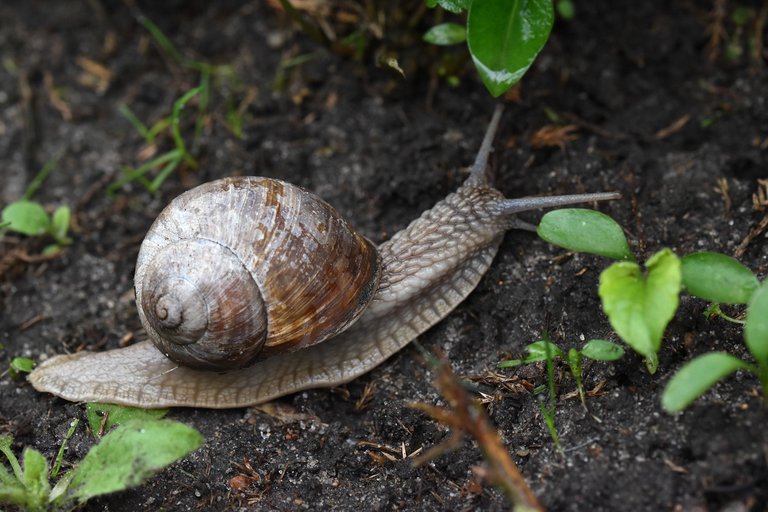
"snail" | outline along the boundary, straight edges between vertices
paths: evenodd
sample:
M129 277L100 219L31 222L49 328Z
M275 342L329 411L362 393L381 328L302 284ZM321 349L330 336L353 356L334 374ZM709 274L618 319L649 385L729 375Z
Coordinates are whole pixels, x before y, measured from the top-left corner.
M329 204L303 189L278 180L254 177L228 178L204 184L177 197L160 214L141 245L135 275L135 293L140 319L150 339L128 347L96 353L86 351L53 357L39 365L28 378L37 389L73 401L98 401L149 408L177 406L188 407L225 408L250 406L305 389L341 385L373 369L447 315L475 288L493 259L505 232L511 228L531 228L514 217L520 211L619 198L617 192L514 199L507 199L487 182L488 158L502 111L496 108L469 176L459 188L377 248L351 227Z

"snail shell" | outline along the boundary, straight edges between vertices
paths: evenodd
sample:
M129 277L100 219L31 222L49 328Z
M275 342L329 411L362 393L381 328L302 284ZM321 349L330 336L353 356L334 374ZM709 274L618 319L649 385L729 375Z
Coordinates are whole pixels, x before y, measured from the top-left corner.
M330 206L302 189L268 178L233 178L210 183L183 194L162 213L142 246L136 272L136 293L140 317L157 348L149 342L99 353L82 352L50 358L28 376L34 388L74 401L96 401L150 408L175 406L221 408L248 406L308 388L336 386L370 371L449 313L474 289L493 259L505 232L512 227L531 228L514 216L524 210L619 198L615 193L508 199L488 183L487 160L502 110L497 108L465 184L378 247L378 256L371 244L347 225ZM216 372L191 367L222 369L229 366L240 369ZM261 348L251 350L249 341Z
M153 343L169 358L185 366L201 369L226 370L245 367L272 354L293 351L316 344L346 329L362 312L371 300L380 280L381 266L375 246L352 228L330 205L300 187L269 178L227 178L202 185L179 196L166 207L149 230L140 250L135 275L136 300L141 321Z

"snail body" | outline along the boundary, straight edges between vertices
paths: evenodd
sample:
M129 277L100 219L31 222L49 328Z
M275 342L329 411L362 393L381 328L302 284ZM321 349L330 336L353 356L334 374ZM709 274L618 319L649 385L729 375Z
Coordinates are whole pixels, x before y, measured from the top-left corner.
M618 198L614 193L515 199L506 199L486 178L487 159L501 112L496 110L470 175L463 185L377 248L357 232L328 204L301 188L267 178L228 178L205 184L178 197L160 215L141 246L135 278L138 313L152 342L141 342L129 347L98 353L86 352L57 356L41 364L28 378L35 388L74 401L97 401L151 408L175 406L221 408L249 406L304 389L341 385L371 370L451 312L475 287L491 263L506 230L522 226L514 215L523 210Z

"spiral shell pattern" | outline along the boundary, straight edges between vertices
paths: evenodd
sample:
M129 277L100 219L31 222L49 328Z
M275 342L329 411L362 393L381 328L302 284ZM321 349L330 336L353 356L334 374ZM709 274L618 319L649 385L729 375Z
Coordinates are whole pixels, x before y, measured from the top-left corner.
M224 179L204 184L179 196L166 207L151 228L141 247L136 270L136 297L141 320L154 344L170 358L188 366L218 370L244 367L273 353L289 352L318 343L344 330L361 314L372 298L380 280L381 266L375 247L351 227L330 205L299 187L274 179L249 177Z

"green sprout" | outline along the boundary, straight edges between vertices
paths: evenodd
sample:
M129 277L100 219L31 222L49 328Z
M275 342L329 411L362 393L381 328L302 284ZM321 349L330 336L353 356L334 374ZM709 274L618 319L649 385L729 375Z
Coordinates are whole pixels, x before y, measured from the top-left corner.
M467 11L466 29L457 23L444 23L431 28L424 36L425 41L438 45L461 44L466 40L469 53L484 85L494 97L498 97L517 83L529 68L548 40L554 20L554 8L551 0L426 0L427 7L439 6L452 13Z
M1 215L4 228L28 236L49 236L56 242L44 248L43 254L53 254L57 252L64 246L71 244L72 240L67 235L69 228L71 213L70 207L60 205L50 217L42 205L36 202L23 199L9 204L2 211Z
M662 407L671 414L683 410L715 384L738 370L745 370L756 375L763 389L764 398L768 401L768 283L761 284L753 272L734 258L718 253L705 251L692 253L679 258L668 249L663 249L647 260L645 272L633 261L615 262L601 273L599 291L604 311L617 334L633 349L644 356L650 373L654 373L658 365L658 353L665 328L676 312L681 292L712 302L706 311L707 316L715 315L744 326L745 343L756 364L749 363L724 352L712 352L697 357L682 367L670 380L662 396ZM610 257L627 259L631 257L620 247L628 247L620 227L608 228L606 223L616 223L611 218L585 210L558 210L545 215L537 230L542 239L566 248ZM721 304L736 305L748 304L746 320L735 319L722 311Z
M503 361L498 364L498 368L507 368L546 360L549 355L559 357L567 363L570 371L574 378L582 405L587 410L582 370L584 357L595 361L615 361L624 356L624 349L619 345L609 341L600 339L589 340L581 349L570 348L567 353L558 346L545 338L526 346L528 355L523 359L516 359Z
M19 380L21 378L21 374L30 373L34 367L35 363L32 359L21 357L15 357L10 361L8 372L11 378L15 380Z
M58 510L71 510L80 506L92 497L116 492L139 485L163 468L199 448L203 440L199 432L183 424L169 420L130 420L119 426L103 437L85 456L75 468L63 474L53 487L50 482L58 477L67 441L73 436L78 420L73 422L59 451L53 468L50 472L46 458L38 451L29 447L24 448L21 464L11 449L13 439L9 436L0 436L0 448L11 467L10 472L5 465L0 464L0 503L14 506L29 512L38 512Z
M61 155L57 155L48 161L33 179L20 200L11 203L4 207L0 213L0 229L5 229L28 236L39 237L47 236L53 239L55 243L47 246L41 251L45 255L51 255L60 251L63 247L72 243L68 235L70 225L71 211L68 206L60 206L50 216L40 203L31 200L34 195L54 168Z
M136 182L140 183L150 192L155 193L171 173L183 163L192 168L197 168L197 161L190 153L181 133L180 126L181 113L187 103L193 98L199 96L197 120L200 127L205 112L205 108L203 99L208 97L209 82L206 78L199 86L190 90L180 98L174 102L171 114L157 122L150 128L146 127L130 110L127 106L123 106L120 110L148 144L153 144L156 136L168 128L174 142L174 148L135 168L127 166L123 168L123 176L111 184L107 189L108 195L113 195L127 183ZM158 169L156 175L151 180L147 178L147 174Z
M555 423L556 413L556 404L557 398L555 386L554 363L554 353L551 342L550 343L546 332L544 336L546 342L544 347L547 375L546 397L543 394L544 389L537 388L533 391L540 396L538 403L540 411L558 453L562 456L564 452L560 443Z
M663 249L654 255L646 262L645 271L635 262L622 229L612 218L599 212L582 209L565 209L549 212L543 217L536 231L542 239L565 248L620 260L612 264L601 273L598 292L605 312L613 328L622 340L644 357L649 373L655 373L658 366L658 354L665 329L677 310L682 279L680 259L668 249Z

